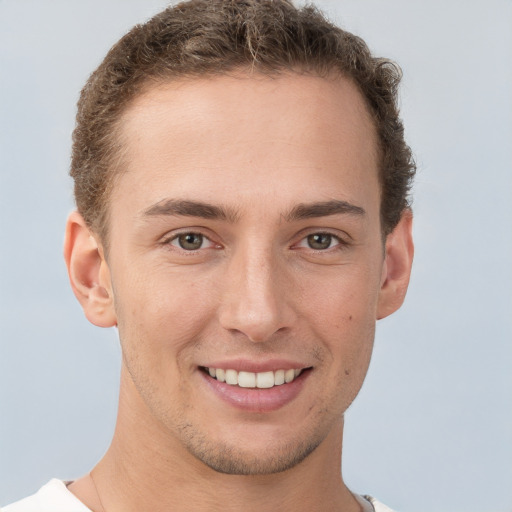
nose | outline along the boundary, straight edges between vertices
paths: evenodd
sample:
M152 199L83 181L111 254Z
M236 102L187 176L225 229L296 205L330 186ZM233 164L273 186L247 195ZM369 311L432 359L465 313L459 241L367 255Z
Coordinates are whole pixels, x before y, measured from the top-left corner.
M290 300L292 292L291 282L285 270L273 254L271 249L265 250L255 250L248 247L235 252L229 263L227 273L224 278L222 300L220 307L219 318L220 324L229 331L241 333L252 342L264 342L269 340L274 334L285 331L293 325L295 316Z

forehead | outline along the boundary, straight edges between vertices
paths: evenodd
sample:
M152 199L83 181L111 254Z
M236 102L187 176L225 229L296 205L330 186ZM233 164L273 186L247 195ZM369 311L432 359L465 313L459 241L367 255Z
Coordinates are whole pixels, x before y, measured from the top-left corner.
M128 194L133 196L133 206L142 208L170 196L187 198L192 193L195 199L213 202L219 199L230 201L238 208L245 203L252 204L257 194L273 195L293 208L293 203L333 199L360 201L364 199L378 204L378 160L375 128L362 96L352 82L342 77L323 78L304 74L289 73L272 77L257 75L218 76L199 79L182 79L154 86L135 99L123 116L121 126L121 142L124 147L124 170L113 192L112 199ZM333 184L337 179L342 185L337 192L333 190Z

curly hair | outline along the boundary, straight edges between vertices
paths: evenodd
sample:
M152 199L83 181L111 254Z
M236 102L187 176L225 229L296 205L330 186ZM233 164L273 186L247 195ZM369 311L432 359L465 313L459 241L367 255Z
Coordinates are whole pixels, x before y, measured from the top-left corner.
M108 201L119 166L121 144L118 136L121 118L131 101L151 85L185 77L192 78L207 75L220 75L242 68L264 74L277 74L289 71L305 72L323 76L339 73L354 82L365 100L376 127L379 142L381 199L380 212L383 235L392 231L409 205L408 197L415 172L415 165L410 148L406 144L397 102L397 92L402 73L397 64L387 59L374 57L362 39L332 24L319 10L312 6L298 8L286 0L190 0L166 9L143 24L137 25L114 45L98 68L90 76L80 95L73 139L71 170L77 207L91 229L106 238L108 227Z

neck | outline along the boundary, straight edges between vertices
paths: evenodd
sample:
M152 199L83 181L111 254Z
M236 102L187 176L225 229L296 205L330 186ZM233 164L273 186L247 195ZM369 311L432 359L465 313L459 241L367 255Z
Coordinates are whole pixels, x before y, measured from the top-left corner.
M333 510L356 511L360 510L354 498L343 482L341 472L341 457L343 420L339 421L322 442L307 458L289 470L269 475L254 475L246 476L222 474L212 470L188 452L179 441L171 437L162 425L152 419L139 395L132 392L126 393L126 383L122 383L118 419L113 440L106 454L94 470L94 479L101 502L106 512L148 510L156 512L172 510L177 512L193 510L198 512L216 510L258 512L262 510L327 511ZM95 506L76 493L86 504L96 511Z

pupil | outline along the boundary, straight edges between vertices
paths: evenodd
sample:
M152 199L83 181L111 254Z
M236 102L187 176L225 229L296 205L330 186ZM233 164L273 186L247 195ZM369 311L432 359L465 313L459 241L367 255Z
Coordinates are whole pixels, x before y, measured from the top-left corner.
M202 235L194 233L188 233L179 236L179 243L182 248L188 250L195 250L200 248L202 244L203 240Z
M332 236L328 234L314 234L308 236L308 243L311 248L316 249L325 249L329 248L330 244L331 244Z

